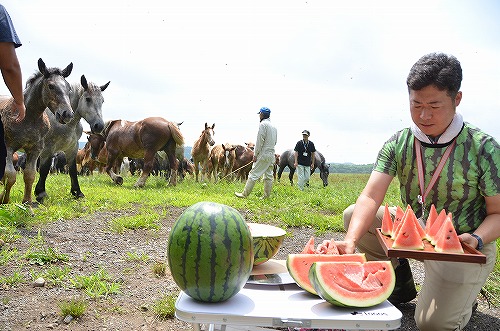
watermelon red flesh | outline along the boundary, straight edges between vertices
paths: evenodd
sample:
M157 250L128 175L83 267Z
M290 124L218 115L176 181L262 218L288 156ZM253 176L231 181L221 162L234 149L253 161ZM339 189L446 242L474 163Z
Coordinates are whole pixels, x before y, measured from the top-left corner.
M430 229L426 234L426 237L434 246L435 242L435 237L436 237L438 233L440 228L444 222L447 216L445 210L443 209L438 215L434 222L433 223Z
M314 262L360 262L358 263L366 262L365 254L361 253L357 254L332 255L328 254L289 254L287 258L287 268L291 276L300 287L310 293L317 295L315 290L309 279L309 269Z
M175 223L169 236L167 251L168 262L172 276L177 285L188 295L197 300L207 302L217 302L224 301L238 293L247 281L252 269L254 256L252 238L249 228L240 213L232 207L210 202L199 202L185 210Z
M427 219L425 226L425 231L426 235L425 239L430 240L428 241L432 240L428 237L428 234L433 224L437 218L438 216L438 214L434 204L431 204L431 205L428 218Z
M389 210L387 203L385 206L383 218L382 220L381 233L388 236L391 236L393 231L393 222Z
M394 239L393 248L403 249L422 250L424 249L424 245L422 241L422 234L418 231L417 226L421 227L420 226L411 208L408 208L406 212L401 225Z
M337 306L358 307L370 307L381 303L387 299L393 291L395 284L395 275L394 270L390 261L372 261L363 263L343 262L316 262L311 266L309 274L310 279L317 293L325 300Z
M402 220L404 216L404 212L400 206L397 206L396 211L395 219L394 220L393 229L392 233L391 238L394 239L402 223Z
M452 222L451 215L450 213L446 218L438 233L435 243L435 249L437 252L460 253L464 253L462 246Z

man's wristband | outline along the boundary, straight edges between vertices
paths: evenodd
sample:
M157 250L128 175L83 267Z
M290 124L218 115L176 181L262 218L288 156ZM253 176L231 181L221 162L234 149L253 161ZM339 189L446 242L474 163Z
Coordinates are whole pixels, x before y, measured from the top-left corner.
M471 236L475 238L478 242L477 247L476 249L478 250L482 250L483 246L484 246L483 243L482 238L476 234L475 233L471 233Z

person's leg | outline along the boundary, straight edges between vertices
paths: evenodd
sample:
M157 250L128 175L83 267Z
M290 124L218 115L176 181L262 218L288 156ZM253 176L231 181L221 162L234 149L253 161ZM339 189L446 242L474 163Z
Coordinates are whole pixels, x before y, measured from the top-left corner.
M482 253L487 256L487 260L486 264L481 264L437 261L427 260L424 262L425 268L425 280L419 295L414 317L419 330L463 330L469 321L472 314L473 306L480 291L494 267L496 259L496 243L489 243L484 246Z
M264 157L261 157L254 162L248 178L244 190L240 193L235 191L235 195L240 198L246 198L250 194L254 187L257 180L266 172L268 167L268 163Z
M271 163L267 170L264 174L264 194L262 198L269 198L272 190L272 186L274 177L273 172L273 164Z
M301 165L298 165L296 171L297 171L298 181L298 186L301 191L304 190L305 182L305 167Z

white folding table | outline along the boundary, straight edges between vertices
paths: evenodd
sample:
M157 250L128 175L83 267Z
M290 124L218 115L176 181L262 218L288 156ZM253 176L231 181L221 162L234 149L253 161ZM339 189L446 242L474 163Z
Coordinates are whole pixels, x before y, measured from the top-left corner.
M318 297L310 294L300 288L295 284L289 284L276 286L247 284L239 293L225 302L217 303L207 303L196 301L181 291L176 303L176 317L181 320L192 324L195 330L269 330L264 327L285 328L312 328L358 330L391 330L399 328L401 323L402 313L388 301L369 308L343 308L334 306Z

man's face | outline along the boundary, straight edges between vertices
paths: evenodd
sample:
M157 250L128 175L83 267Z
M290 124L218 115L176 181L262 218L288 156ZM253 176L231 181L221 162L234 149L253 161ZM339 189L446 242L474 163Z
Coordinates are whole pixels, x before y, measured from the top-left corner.
M419 90L410 90L409 96L411 116L413 121L422 132L427 135L434 138L442 134L452 121L456 111L456 106L458 106L461 100L462 93L458 92L457 96L453 99L448 95L446 91L441 91L436 87L431 85Z

